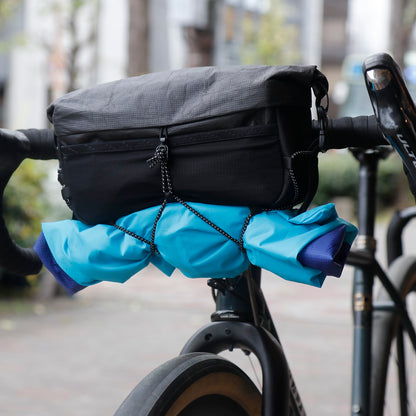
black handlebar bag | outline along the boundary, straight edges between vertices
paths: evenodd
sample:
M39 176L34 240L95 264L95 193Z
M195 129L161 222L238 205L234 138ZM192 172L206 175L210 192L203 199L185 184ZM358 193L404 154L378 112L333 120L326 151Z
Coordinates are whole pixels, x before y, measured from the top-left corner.
M226 68L214 67L192 68L133 77L72 92L58 99L48 107L48 117L54 126L60 163L58 177L63 186L62 194L76 218L88 224L113 223L117 218L148 207L176 200L251 207L255 209L287 209L312 198L316 190L318 177L316 138L312 133L311 121L312 89L318 102L326 95L328 86L326 77L313 66L235 66Z

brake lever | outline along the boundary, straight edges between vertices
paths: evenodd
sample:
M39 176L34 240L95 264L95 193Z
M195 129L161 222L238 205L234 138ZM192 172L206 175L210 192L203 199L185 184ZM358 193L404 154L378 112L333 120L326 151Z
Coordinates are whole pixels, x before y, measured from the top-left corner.
M366 86L373 108L376 117L382 131L386 138L397 151L401 157L406 168L414 184L416 184L416 114L415 105L406 85L400 68L390 55L384 53L370 56L364 61L363 70Z

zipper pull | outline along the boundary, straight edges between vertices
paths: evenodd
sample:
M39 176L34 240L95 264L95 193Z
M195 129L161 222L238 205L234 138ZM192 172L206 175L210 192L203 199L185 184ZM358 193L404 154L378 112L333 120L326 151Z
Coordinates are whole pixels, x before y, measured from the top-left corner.
M159 138L160 144L156 147L155 151L154 156L146 161L150 168L152 168L158 164L166 163L168 159L168 147L166 143L167 141L167 130L164 126L161 130L161 132Z

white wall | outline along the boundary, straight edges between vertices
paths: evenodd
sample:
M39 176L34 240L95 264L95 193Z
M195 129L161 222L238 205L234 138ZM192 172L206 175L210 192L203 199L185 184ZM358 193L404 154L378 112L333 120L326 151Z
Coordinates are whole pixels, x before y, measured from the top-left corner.
M349 38L348 53L353 54L360 54L367 55L377 52L386 51L389 47L390 25L390 8L392 4L394 8L394 0L364 0L349 0L347 29Z
M46 109L48 102L48 90L53 71L44 44L46 40L56 39L56 34L53 20L54 16L45 7L45 0L26 0L24 4L24 44L16 47L10 52L10 62L5 105L5 123L7 128L26 128L31 127L42 128L47 126ZM81 65L88 69L81 78L81 87L97 83L105 82L125 77L127 61L127 43L128 29L127 14L128 0L100 0L100 8L97 47L83 54ZM83 25L88 26L91 22L85 19ZM90 62L95 62L92 68Z
M127 72L128 52L128 0L101 0L100 20L98 38L97 59L97 76L96 83L101 83L125 77Z
M323 0L302 0L302 8L301 10L302 14L301 39L302 63L306 65L314 65L321 66L322 47L322 40L323 8Z
M37 15L37 1L32 0L25 3L23 12L24 26L23 33L25 41L23 45L13 48L10 54L9 79L7 85L5 111L5 117L6 127L12 128L37 127L44 127L46 123L45 108L47 103L46 98L45 85L47 81L45 54L38 42L39 25Z

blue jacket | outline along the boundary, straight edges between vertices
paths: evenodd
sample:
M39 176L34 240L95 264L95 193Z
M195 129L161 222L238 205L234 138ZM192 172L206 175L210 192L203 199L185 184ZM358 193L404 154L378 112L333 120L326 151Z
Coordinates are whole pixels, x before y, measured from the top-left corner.
M77 220L68 220L43 224L42 233L34 247L47 267L70 294L101 281L124 282L151 262L168 276L177 268L188 277L232 278L246 270L250 263L270 271L285 279L320 287L327 275L340 276L350 247L358 231L353 225L339 218L332 203L318 207L298 215L296 210L276 211L265 211L251 216L249 208L188 203L200 216L196 215L180 203L168 203L156 225L154 236L155 252L151 251L152 229L161 206L149 208L121 218L115 223L123 229L110 225L88 226ZM243 227L248 218L248 226Z

